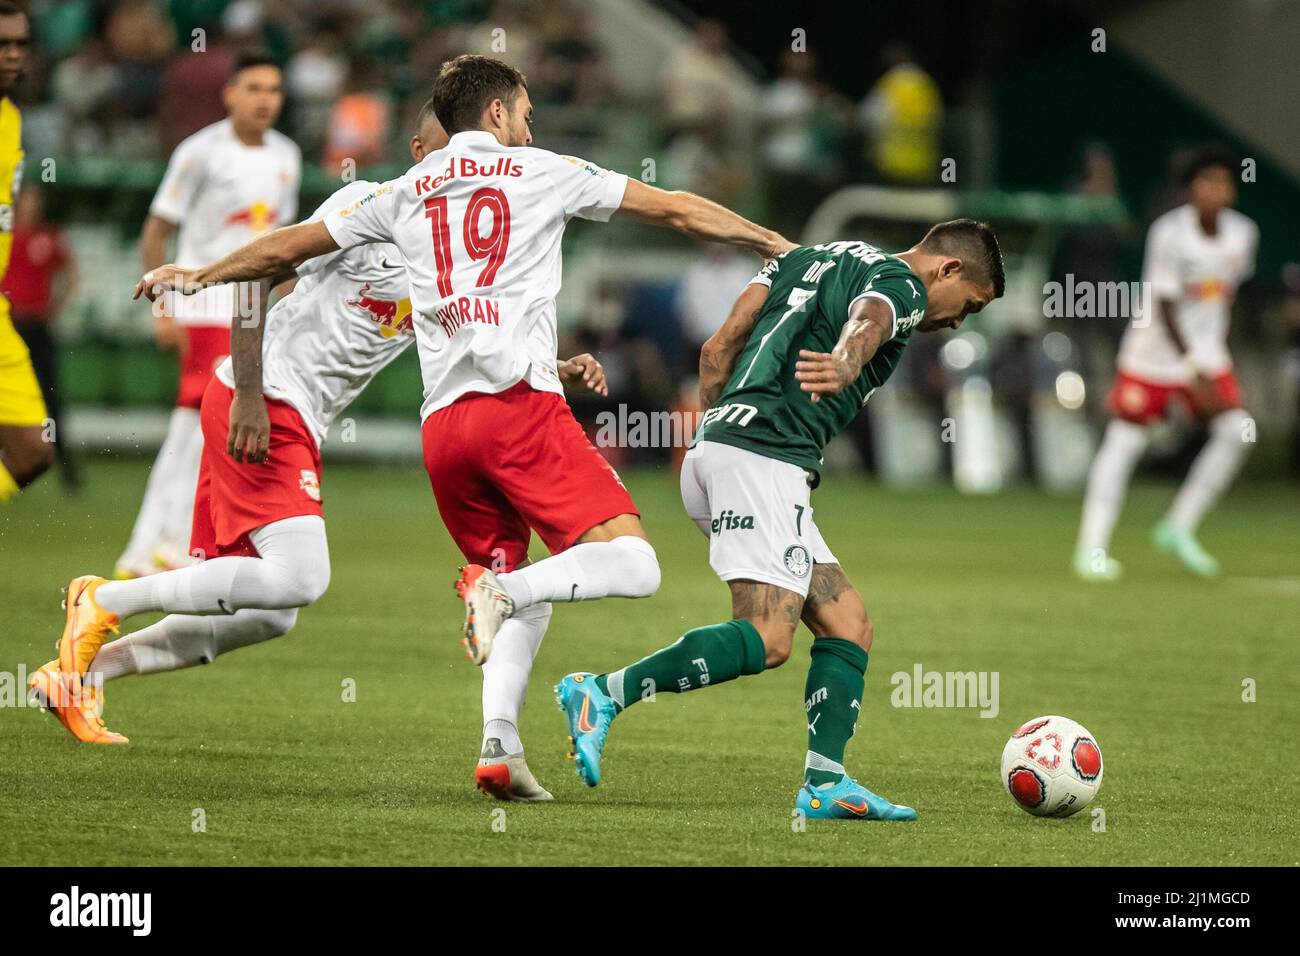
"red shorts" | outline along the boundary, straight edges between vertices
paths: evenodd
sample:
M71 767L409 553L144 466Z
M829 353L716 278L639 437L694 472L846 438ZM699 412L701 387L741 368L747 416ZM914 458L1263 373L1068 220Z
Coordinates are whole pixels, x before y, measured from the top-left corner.
M522 382L499 394L469 394L427 417L422 428L425 462L442 520L467 560L499 570L512 570L526 559L531 527L553 554L567 549L592 528L621 514L640 514L617 474L590 442L561 394L537 391Z
M1206 417L1206 411L1199 407L1195 396L1189 386L1154 383L1120 371L1108 399L1109 410L1118 418L1138 424L1145 424L1164 418L1171 398L1179 400L1194 414L1202 418ZM1211 378L1212 383L1220 399L1228 408L1239 408L1241 404L1240 387L1234 373L1230 370Z
M298 412L285 402L266 400L271 426L268 459L256 464L238 462L227 453L229 409L234 392L214 376L205 391L200 410L204 444L196 493L190 546L192 555L201 559L229 555L257 556L248 533L273 522L298 515L322 515L320 484L321 464L319 449Z
M181 325L180 381L176 402L176 406L198 409L215 370L230 353L230 327L215 326Z

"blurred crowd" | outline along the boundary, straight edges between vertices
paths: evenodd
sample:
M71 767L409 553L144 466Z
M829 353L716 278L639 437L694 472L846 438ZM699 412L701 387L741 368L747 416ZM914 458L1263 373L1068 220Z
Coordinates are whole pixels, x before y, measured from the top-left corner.
M945 106L937 83L904 44L885 44L861 99L848 96L823 79L815 49L787 49L747 102L737 101L736 50L722 22L704 19L660 66L651 101L635 98L611 71L611 56L574 0L31 0L36 46L22 99L26 155L85 160L164 160L181 139L224 116L221 93L238 51L253 48L270 52L283 66L286 100L279 127L299 144L307 161L333 176L348 159L360 167L404 161L409 130L440 62L466 51L494 53L525 71L539 116L540 145L594 158L658 156L658 185L698 192L753 215L796 239L820 200L849 182L919 187L938 183L945 143ZM600 352L620 402L645 409L692 409L691 380L699 345L712 333L752 274L753 262L726 249L701 248L673 281L641 281L603 286L568 332L568 347ZM1141 230L1096 224L1064 233L1051 266L1051 274L1102 283L1131 278L1140 258ZM1027 429L1028 409L1044 376L1041 331L1013 331L994 344L987 373L1018 426ZM1090 404L1111 373L1123 319L1070 324L1072 364L1088 382ZM899 379L921 401L941 408L949 380L935 346L917 344ZM1085 149L1076 178L1061 188L1082 196L1117 197L1119 186L1114 160L1103 143ZM68 293L65 278L39 282L29 310L34 352L56 354L41 336ZM35 204L21 227L32 230L35 250L59 243L45 271L71 273L71 255L57 234L45 233ZM1288 277L1286 308L1294 348L1296 393L1300 386L1300 274ZM635 144L619 151L615 140L630 127ZM1025 441L1027 471L1035 470L1030 442ZM870 461L871 442L861 435L860 452ZM1300 470L1300 431L1294 457Z
M283 65L287 96L281 125L308 157L334 173L345 157L362 167L402 156L415 113L428 95L429 80L441 62L462 52L493 47L529 75L532 100L549 111L558 136L592 136L609 89L599 48L588 35L587 21L565 0L537 4L511 0L56 0L32 0L36 45L24 105L27 153L78 158L164 159L181 139L224 116L220 94L238 51L250 48L268 51Z

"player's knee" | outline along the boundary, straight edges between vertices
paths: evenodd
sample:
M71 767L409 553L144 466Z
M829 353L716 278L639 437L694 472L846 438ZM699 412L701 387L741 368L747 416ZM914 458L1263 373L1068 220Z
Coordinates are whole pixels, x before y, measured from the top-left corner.
M656 553L650 542L642 538L628 535L615 539L613 543L619 544L628 557L623 566L625 593L631 597L650 597L658 590L661 580L661 573Z
M788 660L792 651L794 629L781 622L776 622L770 621L751 621L761 638L765 649L765 669L776 668Z
M286 635L292 630L296 623L298 612L296 608L276 610L268 610L261 613L258 619L261 640L268 640Z
M866 651L870 651L873 640L873 626L868 616L864 613L850 628L846 638Z
M53 465L55 457L54 447L52 443L36 438L31 440L17 441L13 442L6 447L6 456L7 466L15 482L21 487L30 483Z
M1248 412L1242 408L1233 408L1220 413L1213 418L1210 423L1210 430L1216 436L1223 438L1248 442L1254 440L1247 433L1248 426L1253 425L1253 420Z
M329 563L327 559L298 569L295 575L295 588L298 606L304 606L314 603L322 597L328 588L331 575Z

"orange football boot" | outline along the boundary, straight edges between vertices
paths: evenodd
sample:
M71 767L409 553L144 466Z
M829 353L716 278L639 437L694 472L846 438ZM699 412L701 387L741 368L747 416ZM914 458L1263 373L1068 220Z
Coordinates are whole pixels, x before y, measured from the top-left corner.
M81 742L97 744L127 744L129 738L107 730L102 718L103 690L94 682L80 683L77 690L69 689L59 668L59 662L55 660L49 662L36 671L29 680L28 686L40 705L54 714L70 733Z
M58 643L58 666L70 687L75 689L109 635L118 633L119 616L100 607L94 596L99 586L107 582L104 578L93 575L85 575L73 579L65 590L64 606L66 610L65 628Z

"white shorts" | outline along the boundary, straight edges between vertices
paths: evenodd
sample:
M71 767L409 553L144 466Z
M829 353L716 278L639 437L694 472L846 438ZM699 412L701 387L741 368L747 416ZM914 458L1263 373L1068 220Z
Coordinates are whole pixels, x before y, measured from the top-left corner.
M686 454L679 479L683 503L689 516L710 540L710 565L723 581L752 580L773 585L807 596L813 563L838 564L814 522L807 474L803 468L726 444L703 441Z

